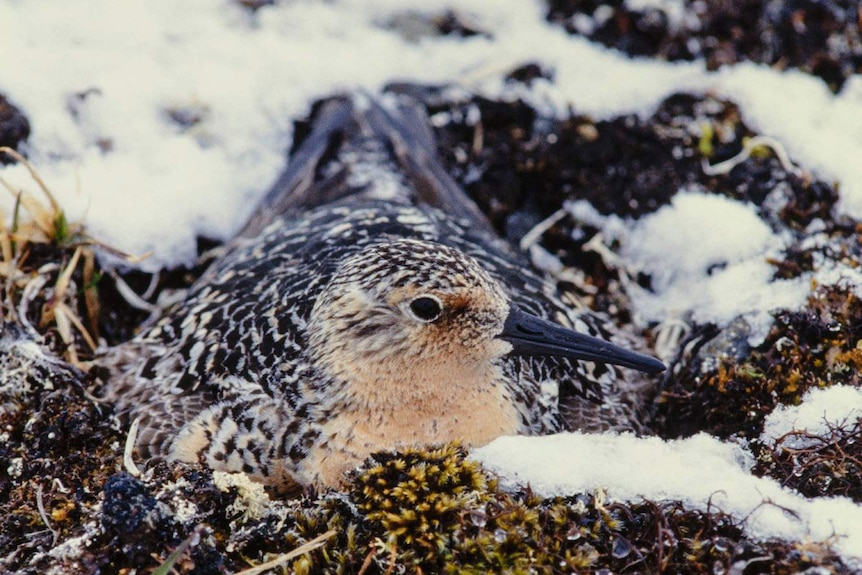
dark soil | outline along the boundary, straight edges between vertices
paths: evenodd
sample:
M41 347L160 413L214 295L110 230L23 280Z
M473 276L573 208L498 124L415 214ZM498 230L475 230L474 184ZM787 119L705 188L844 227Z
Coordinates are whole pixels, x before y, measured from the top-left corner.
M0 147L8 147L20 152L19 146L27 140L30 134L30 125L29 121L22 111L11 102L2 94L0 94ZM0 153L0 164L8 164L13 162L13 159L3 153Z
M684 14L680 19L656 7L640 11L628 9L623 0L603 2L592 0L548 0L547 20L560 25L569 33L581 35L633 56L662 58L670 61L703 59L710 70L724 65L747 61L769 65L780 69L796 68L820 78L835 92L840 91L849 76L862 72L862 13L856 0L683 0Z
M823 222L833 241L854 242L857 223L834 213L839 193L834 185L814 178L804 171L788 171L770 150L765 149L720 176L705 173L703 163L713 165L738 155L746 139L756 135L742 120L736 104L712 97L677 94L666 99L649 119L631 115L599 121L576 114L557 122L538 117L533 109L522 101L502 102L475 97L467 101L441 102L436 90L414 90L409 93L424 99L430 112L448 120L435 123L441 156L452 174L490 217L501 234L516 243L529 229L570 201L588 201L598 212L637 219L662 207L682 188L696 189L755 204L763 219L776 231L788 231L801 242L808 237L808 228L814 221ZM617 314L622 323L628 320L625 304L611 292L617 290L618 272L609 268L598 254L583 249L600 230L566 217L544 235L543 245L567 265L583 271L592 289L578 294L597 310ZM776 262L776 277L794 277L811 269L812 248L790 247L786 259ZM640 278L646 287L650 278Z

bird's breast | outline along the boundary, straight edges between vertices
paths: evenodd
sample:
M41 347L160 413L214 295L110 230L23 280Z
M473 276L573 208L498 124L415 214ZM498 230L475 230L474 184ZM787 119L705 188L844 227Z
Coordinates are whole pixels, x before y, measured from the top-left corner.
M373 452L458 441L468 446L481 446L500 436L524 433L522 418L515 402L503 384L483 382L459 382L458 386L439 385L439 389L421 394L402 393L387 399L378 396L376 405L364 405L359 408L342 411L324 423L321 436L328 438L310 453L308 461L318 468L320 474L314 482L325 485L337 485L342 482L344 473L357 466Z

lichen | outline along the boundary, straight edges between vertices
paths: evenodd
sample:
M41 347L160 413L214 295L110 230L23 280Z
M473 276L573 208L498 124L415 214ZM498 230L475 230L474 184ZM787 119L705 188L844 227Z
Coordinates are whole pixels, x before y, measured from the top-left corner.
M264 513L271 501L262 484L252 481L245 473L228 473L216 471L213 475L213 482L218 489L224 492L236 490L237 496L235 501L228 507L227 512L229 516L238 516L243 521L259 519Z

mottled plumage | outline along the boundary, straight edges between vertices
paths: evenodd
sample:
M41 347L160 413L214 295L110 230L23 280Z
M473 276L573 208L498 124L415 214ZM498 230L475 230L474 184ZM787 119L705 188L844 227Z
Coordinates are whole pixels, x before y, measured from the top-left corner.
M337 485L343 473L377 450L457 439L479 445L505 434L539 434L574 428L630 428L622 389L631 387L614 367L547 355L547 343L533 343L533 320L518 310L597 337L610 338L610 330L598 316L564 306L549 283L537 275L506 243L491 235L487 223L433 160L433 148L419 118L406 104L386 112L374 105L363 109L347 98L331 101L319 111L315 128L257 214L190 290L185 300L134 340L108 353L102 361L112 372L107 392L123 415L141 420L137 448L144 457L158 456L203 463L215 469L246 472L270 484ZM598 356L651 372L660 369L659 363L605 345Z

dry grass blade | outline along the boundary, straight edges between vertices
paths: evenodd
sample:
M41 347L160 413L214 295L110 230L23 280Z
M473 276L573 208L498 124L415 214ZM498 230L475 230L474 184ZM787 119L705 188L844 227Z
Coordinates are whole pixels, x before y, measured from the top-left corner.
M53 545L56 545L59 537L59 532L51 526L44 506L43 497L43 489L41 483L37 484L36 495L37 508L41 519L53 536Z
M61 303L59 307L59 311L66 316L68 320L78 331L91 351L95 351L97 347L96 343L92 336L91 336L82 322L67 304Z
M62 304L58 304L50 308L50 315L54 322L60 335L61 339L66 346L66 359L73 365L79 365L79 361L73 338L71 323L68 318L68 315Z
M709 176L724 175L729 173L733 168L749 159L758 147L763 147L772 149L784 170L798 177L803 177L803 172L791 162L785 148L782 143L775 138L763 135L759 135L746 140L741 151L735 156L726 160L713 165L708 163L705 157L702 161L702 168L705 174Z
M12 261L14 252L11 232L6 224L5 216L0 209L0 254L2 254L3 262L7 263Z
M55 294L60 297L64 296L67 290L73 273L81 256L82 247L79 246L75 251L71 259L58 278L55 287Z
M234 574L235 575L256 575L269 569L273 569L296 557L315 550L324 545L327 540L336 535L336 531L331 530L311 540L291 551L274 559L253 567Z
M0 213L0 276L4 283L4 308L36 336L54 328L61 342L66 359L75 365L79 365L78 356L84 351L75 347L82 339L91 352L97 348L100 301L96 287L98 276L93 245L129 262L136 262L148 256L139 257L131 256L86 236L80 223L70 224L59 203L35 168L16 151L6 147L0 147L0 152L10 156L26 167L32 179L42 191L47 201L38 199L28 192L13 185L0 178L0 182L15 198L15 210L12 226L8 226ZM23 314L31 302L40 307L38 330L34 330ZM63 259L72 247L75 251L65 267L41 263L48 259L49 263ZM19 222L19 212L28 215L25 222ZM76 287L72 277L83 284Z
M14 322L16 319L14 300L12 296L14 289L14 282L16 278L18 269L15 255L14 244L11 233L5 222L5 217L2 211L0 211L0 254L2 254L2 261L0 261L0 278L3 284L2 288L3 296L3 300L0 304L0 319L7 319L7 313Z
M72 275L77 267L82 254L85 250L83 246L78 246L69 262L61 271L55 284L53 296L49 302L43 307L40 327L44 328L53 321L56 325L62 341L67 347L66 355L68 360L74 365L79 365L78 356L74 344L74 338L73 327L79 332L91 351L96 350L97 344L75 312L66 301L67 297L74 297L68 293Z
M7 189L16 197L16 201L29 213L32 220L38 230L44 235L47 240L52 240L55 235L55 216L48 210L41 205L38 201L21 190L17 190L5 181L0 180ZM21 234L25 237L31 234ZM13 236L18 236L16 232ZM23 230L26 231L26 225Z
M125 470L131 475L136 478L141 477L142 474L140 470L134 462L133 455L135 444L137 440L138 430L140 422L140 418L136 417L132 422L129 429L124 448L123 463Z
M56 213L63 212L55 198L37 172L29 162L22 155L12 148L3 146L5 147L0 147L0 153L4 153L10 156L26 167L34 181L38 184L40 188L43 192L51 205L52 210Z
M84 261L83 266L83 294L85 307L87 314L89 332L93 334L93 339L98 339L99 335L99 329L98 322L101 306L98 291L96 287L97 280L95 260L95 256L92 250L87 250L83 252Z
M169 555L167 559L152 572L152 575L167 575L171 573L174 565L190 545L201 537L196 529Z

